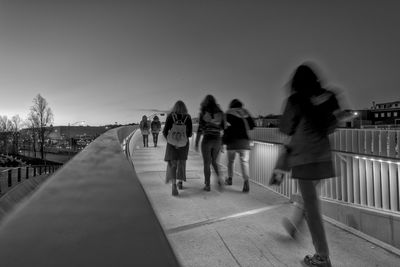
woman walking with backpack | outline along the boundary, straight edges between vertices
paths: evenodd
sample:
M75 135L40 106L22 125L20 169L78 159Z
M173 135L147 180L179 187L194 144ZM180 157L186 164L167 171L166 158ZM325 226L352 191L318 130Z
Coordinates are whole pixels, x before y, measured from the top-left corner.
M212 165L217 176L219 188L221 190L223 183L217 161L221 147L222 142L221 139L221 133L225 127L225 123L224 114L216 102L215 98L211 95L207 95L201 104L199 118L199 124L195 144L196 152L198 149L200 138L203 135L201 146L201 150L203 159L205 183L204 191L210 191L210 180L211 172L210 165Z
M163 131L163 136L167 139L167 143L164 160L167 161L166 182L172 181L172 196L178 196L178 187L183 190L183 181L186 181L186 163L189 147L189 142L188 138L192 136L192 121L186 106L183 101L179 100L174 105L167 117ZM176 184L176 180L179 180L178 185ZM181 132L183 129L184 133Z
M328 178L335 177L328 135L333 132L337 124L337 116L340 115L340 108L336 97L334 93L322 88L320 80L309 65L303 64L297 68L290 82L291 94L288 99L280 123L280 131L291 137L288 147L290 151L288 160L292 173L292 177L298 180L299 187L303 200L304 211L298 211L294 217L293 223L287 220L283 223L291 236L294 236L298 226L301 222L302 217L306 219L315 249L315 254L305 256L304 260L304 264L308 266L313 266L330 267L329 250L320 210L320 201L318 196L317 187L321 180Z

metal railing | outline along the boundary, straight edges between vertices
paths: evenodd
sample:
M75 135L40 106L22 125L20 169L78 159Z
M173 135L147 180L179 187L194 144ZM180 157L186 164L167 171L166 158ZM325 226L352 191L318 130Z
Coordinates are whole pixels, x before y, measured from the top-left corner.
M400 159L399 150L400 130L354 129L339 129L330 136L332 148L334 165L337 177L326 179L321 189L321 197L329 200L336 201L346 204L352 204L383 211L400 214ZM271 175L285 136L275 128L257 128L251 133L254 144L250 157L250 174L253 181L290 198L298 192L297 181L288 175L284 179L283 183L279 186L268 186L268 180Z
M0 171L0 196L8 191L13 187L30 178L41 175L47 175L55 172L62 164L58 165L38 165L30 166L16 167L10 168Z

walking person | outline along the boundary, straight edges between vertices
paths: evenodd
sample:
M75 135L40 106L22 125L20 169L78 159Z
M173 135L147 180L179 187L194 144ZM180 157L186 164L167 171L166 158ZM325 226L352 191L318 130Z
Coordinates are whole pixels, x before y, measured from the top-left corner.
M150 132L149 129L150 128L148 120L146 115L144 115L143 114L142 119L139 125L139 126L143 139L143 145L144 147L148 147L148 136Z
M161 123L158 117L159 116L154 116L154 117L151 123L151 132L152 134L154 147L157 147L158 140L158 136L161 129Z
M200 105L199 124L195 144L196 151L198 151L200 137L203 136L201 147L201 151L203 159L205 184L204 191L210 191L210 181L211 171L210 166L211 164L217 176L218 189L222 189L223 183L217 161L221 147L221 133L225 127L225 121L224 114L218 105L215 99L212 95L207 95Z
M290 140L288 144L289 152L289 162L292 172L292 177L298 180L299 187L303 201L304 210L300 210L296 212L292 221L285 219L284 225L290 235L294 236L303 218L305 218L309 228L315 249L315 254L305 256L303 263L307 266L331 266L328 245L320 210L320 202L317 187L321 179L335 177L328 135L333 132L337 124L336 114L340 113L338 101L334 93L322 88L319 78L308 64L303 64L297 68L290 82L291 94L288 99L280 122L280 131L290 136Z
M227 128L224 131L223 142L226 147L228 158L228 176L225 181L225 185L232 185L232 180L234 172L234 165L236 154L239 154L242 174L244 182L242 191L246 193L250 191L249 184L249 166L250 144L248 131L255 127L254 121L247 110L243 108L242 102L237 99L232 100L226 113Z
M174 105L167 117L163 131L163 136L167 139L167 143L164 160L167 162L166 182L172 181L172 196L178 196L178 188L183 190L183 181L186 181L186 164L189 148L189 142L188 138L192 136L192 121L186 106L183 101L179 100ZM175 180L179 180L178 185Z

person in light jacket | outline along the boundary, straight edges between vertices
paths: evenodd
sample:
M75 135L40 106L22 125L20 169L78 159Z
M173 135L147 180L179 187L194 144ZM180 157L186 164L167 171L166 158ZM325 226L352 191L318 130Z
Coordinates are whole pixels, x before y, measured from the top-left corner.
M178 188L183 190L183 181L186 181L186 163L188 155L189 147L189 139L185 147L176 147L172 145L167 142L164 160L168 162L167 163L166 182L172 181L172 195L177 197L178 193ZM167 140L168 133L173 126L174 121L174 117L179 120L184 121L186 128L186 134L187 138L192 137L192 121L186 106L183 101L179 100L174 105L167 117L163 131L163 135ZM179 180L178 185L176 184L176 180Z
M158 117L159 116L154 116L154 117L151 123L151 132L152 134L154 147L157 147L158 140L158 136L161 129L161 123Z
M320 183L321 179L335 177L334 167L332 161L331 149L328 135L334 131L338 121L336 116L341 112L339 106L337 99L334 93L323 88L320 80L311 66L311 63L299 65L295 72L290 82L291 94L288 99L282 116L280 122L280 131L290 136L290 140L288 144L289 154L288 160L292 171L292 177L298 180L299 187L303 201L304 210L297 211L292 221L285 219L284 226L291 236L294 236L301 221L305 218L309 228L315 249L315 254L305 256L304 263L308 266L331 266L328 245L320 210L320 202L317 187Z
M248 131L254 128L255 124L249 112L243 108L242 102L237 99L232 100L226 113L227 128L224 131L223 142L226 146L228 157L228 176L224 183L227 185L232 185L232 182L235 158L237 153L239 154L242 173L242 175L244 182L242 192L249 192L249 160L250 144Z

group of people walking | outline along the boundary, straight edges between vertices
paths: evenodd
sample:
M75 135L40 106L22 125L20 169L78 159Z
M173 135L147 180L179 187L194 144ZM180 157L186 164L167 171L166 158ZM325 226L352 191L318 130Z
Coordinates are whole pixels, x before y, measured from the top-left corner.
M303 201L302 208L295 212L292 219L284 219L284 226L290 236L296 239L296 234L302 221L306 220L309 228L316 253L305 257L302 263L308 266L331 266L328 246L320 210L320 201L318 197L318 187L323 179L335 177L328 135L334 131L343 114L341 110L335 93L324 88L320 79L311 64L301 64L295 71L289 83L290 90L280 122L280 131L288 136L286 161L294 179L298 180L299 186ZM202 136L201 149L204 168L204 191L210 191L211 165L215 172L217 185L221 190L224 185L232 185L233 171L233 165L237 153L239 155L244 183L242 191L249 192L249 153L250 149L248 132L256 125L241 101L237 99L232 100L227 111L223 112L212 95L207 95L200 105L199 123L195 143L195 149L199 150L199 144ZM192 120L183 101L179 100L175 104L167 118L163 132L164 137L169 141L169 135L177 122L184 126L186 141L185 146L176 146L168 141L164 159L167 163L166 181L172 181L172 195L178 195L178 188L183 190L183 183L186 179L186 164L189 148L189 142L187 138L192 136ZM223 181L217 159L223 145L226 145L228 156L228 177Z
M139 126L142 136L143 140L143 145L144 147L148 147L148 137L150 133L152 134L153 142L154 147L157 147L158 140L158 136L161 130L161 123L158 117L159 116L154 116L152 121L150 123L148 120L147 116L143 115L140 123Z

